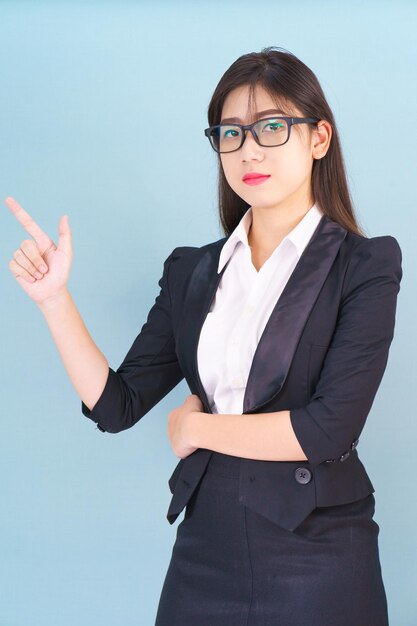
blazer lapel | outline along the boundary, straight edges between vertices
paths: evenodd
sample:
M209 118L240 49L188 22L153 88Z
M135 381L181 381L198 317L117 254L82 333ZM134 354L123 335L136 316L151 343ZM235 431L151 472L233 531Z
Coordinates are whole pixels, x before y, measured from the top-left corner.
M248 413L258 409L279 393L285 381L290 365L304 326L331 267L347 231L337 223L323 216L298 262L269 318L255 352L246 387L243 405L243 412ZM178 332L178 356L186 379L193 382L206 411L212 413L210 405L198 372L197 357L197 350L200 333L226 266L221 273L217 274L218 263L221 250L227 236L209 246L191 274L185 296L183 310L183 315Z
M210 404L199 375L197 359L197 351L199 338L202 327L216 293L219 283L227 265L223 268L221 274L217 273L220 252L227 238L227 236L209 246L204 254L191 273L184 299L182 310L183 315L178 331L178 356L186 379L192 381L197 389L199 397L207 412L211 412Z
M279 393L285 381L299 340L308 317L333 263L342 242L346 236L347 230L325 216L323 216L302 254L272 312L259 341L253 359L247 382L243 404L243 413L252 413Z

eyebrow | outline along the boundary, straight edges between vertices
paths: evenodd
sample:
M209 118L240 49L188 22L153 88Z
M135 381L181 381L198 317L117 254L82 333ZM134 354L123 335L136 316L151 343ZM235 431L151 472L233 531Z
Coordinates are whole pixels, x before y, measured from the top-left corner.
M275 113L277 113L281 115L285 115L284 113L276 109L270 109L266 110L255 113L255 118L259 118L266 114ZM232 118L226 118L222 119L220 123L222 124L229 123L239 123L241 122L240 118L234 117L230 117Z

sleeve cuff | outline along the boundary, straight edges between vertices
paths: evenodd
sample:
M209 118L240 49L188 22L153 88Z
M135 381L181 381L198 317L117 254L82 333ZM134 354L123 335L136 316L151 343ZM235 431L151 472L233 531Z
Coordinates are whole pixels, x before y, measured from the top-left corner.
M307 458L307 460L312 467L318 466L325 460L334 455L334 445L332 446L330 440L328 440L327 450L323 450L325 436L323 432L318 429L311 415L307 412L305 408L290 409L290 419L294 432L303 451Z
M97 428L103 432L105 432L109 430L107 426L112 414L112 404L117 394L118 385L116 372L110 367L109 368L108 376L103 390L92 410L87 407L83 401L81 401L81 408L83 415L97 423Z

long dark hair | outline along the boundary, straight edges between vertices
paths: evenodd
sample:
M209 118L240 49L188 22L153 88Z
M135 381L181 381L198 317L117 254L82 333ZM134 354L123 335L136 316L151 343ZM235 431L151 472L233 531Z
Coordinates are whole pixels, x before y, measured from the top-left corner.
M261 52L254 52L242 55L224 73L215 89L208 107L208 122L210 126L220 123L224 102L229 92L238 87L249 86L249 99L252 101L256 87L261 86L267 91L278 107L295 105L303 116L327 120L332 125L332 134L330 144L326 155L320 159L314 159L311 178L314 201L326 216L351 232L362 236L366 236L355 216L352 199L350 195L340 141L334 117L318 80L314 72L292 53L282 48L272 46L261 49ZM219 155L218 156L218 194L220 222L225 235L229 235L237 225L250 205L235 193L226 180Z

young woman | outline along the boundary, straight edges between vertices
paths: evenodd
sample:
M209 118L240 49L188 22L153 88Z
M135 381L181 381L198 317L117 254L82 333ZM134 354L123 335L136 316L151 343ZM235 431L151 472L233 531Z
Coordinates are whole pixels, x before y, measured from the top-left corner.
M209 105L206 134L219 160L219 213L225 236L202 247L176 247L165 260L159 293L143 327L117 370L112 369L90 336L66 288L73 253L67 216L61 217L57 247L13 198L5 201L34 240L24 240L9 266L21 286L42 310L75 389L82 400L82 411L103 431L114 433L131 427L185 377L192 394L168 415L168 433L175 454L181 458L168 483L173 494L167 516L172 524L184 508L159 603L155 626L387 626L388 611L379 558L374 488L358 455L359 438L384 373L394 330L396 305L402 275L400 246L392 235L367 238L358 226L351 203L335 120L315 74L290 52L272 47L239 57L220 79Z

